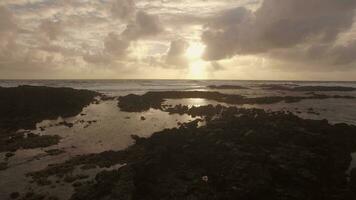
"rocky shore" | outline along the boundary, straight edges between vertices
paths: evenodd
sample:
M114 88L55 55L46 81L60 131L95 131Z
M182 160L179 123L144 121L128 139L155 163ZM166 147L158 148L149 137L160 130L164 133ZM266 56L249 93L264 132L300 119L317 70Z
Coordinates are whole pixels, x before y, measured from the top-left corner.
M136 144L123 151L112 151L76 157L62 164L53 165L41 171L29 174L38 184L52 177L57 177L58 181L65 181L67 177L72 176L73 170L79 167L83 170L99 167L107 167L122 164L121 168L113 170L100 172L93 181L82 180L78 177L72 180L79 182L72 200L129 199L237 199L245 200L254 199L277 199L290 200L301 199L325 200L340 199L351 200L356 198L356 174L353 170L350 178L346 173L351 160L350 153L356 151L356 127L344 124L331 125L325 120L310 120L302 119L288 112L268 112L256 109L240 109L233 107L213 106L209 105L198 108L192 108L180 112L206 117L206 125L198 128L198 121L183 124L178 128L164 130L154 134L149 138L132 137L136 140Z
M307 96L274 96L260 97L250 98L239 95L228 94L224 94L219 92L199 91L163 91L161 92L148 92L142 95L138 95L132 94L125 96L119 97L119 101L118 106L122 111L131 112L140 112L149 110L150 108L157 109L163 109L162 103L167 99L199 98L216 101L222 103L235 104L239 105L246 104L272 104L280 102L292 103L297 102L308 99L327 99L331 98L354 99L356 98L352 96L328 95L318 94L312 93Z
M356 126L344 124L331 124L326 120L317 120L303 119L289 112L272 112L259 109L246 109L219 105L195 106L176 105L172 106L163 104L168 99L201 98L229 104L270 104L283 101L288 103L301 101L307 99L322 99L337 98L354 99L354 96L324 95L310 92L301 96L278 96L250 98L239 95L233 95L216 92L194 91L170 91L166 92L151 92L141 95L130 95L119 97L118 106L122 112L144 112L152 108L171 114L188 115L201 118L187 123L177 122L178 127L157 132L147 139L132 134L134 144L128 148L120 151L113 151L69 157L67 161L49 165L43 170L26 172L30 187L28 191L15 189L8 194L11 199L62 199L47 190L66 185L75 189L70 200L115 200L198 199L237 199L246 200L263 199L286 200L356 200L356 168L349 170L352 152L356 152ZM112 100L116 98L104 96L96 92L66 88L56 88L25 86L14 88L0 88L0 152L6 152L4 161L0 163L0 170L6 170L8 161L17 149L27 149L52 146L62 139L56 135L39 135L31 133L30 129L35 129L37 123L43 120L69 117L77 115L90 103L98 103L98 96L103 100ZM45 153L52 156L64 154L64 149L46 149ZM151 119L138 113L137 124ZM57 124L70 128L75 127L73 123L64 121ZM30 131L17 131L24 128ZM116 107L116 102L111 106Z
M264 84L259 86L261 87L268 90L279 90L286 91L305 92L336 92L334 91L347 92L356 91L356 88L351 87L335 86L291 86L287 85L271 84Z
M23 129L30 130L35 129L38 122L49 119L56 119L59 117L67 117L74 116L80 113L84 107L94 101L95 97L100 95L99 93L86 90L77 90L69 88L55 88L35 86L18 86L20 87L7 88L0 87L0 152L9 151L15 151L20 148L33 148L50 146L57 143L61 137L57 136L47 136L35 135L28 131L17 132L18 130Z

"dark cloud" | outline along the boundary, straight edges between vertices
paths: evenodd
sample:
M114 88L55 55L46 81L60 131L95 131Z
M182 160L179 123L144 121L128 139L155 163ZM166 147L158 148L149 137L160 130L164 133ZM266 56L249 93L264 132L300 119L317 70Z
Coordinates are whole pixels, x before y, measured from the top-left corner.
M124 59L128 54L128 50L132 42L150 36L154 36L160 33L163 29L158 17L146 13L142 11L138 11L135 18L127 25L125 30L120 34L113 32L109 33L106 37L104 41L104 50L96 54L87 54L83 56L84 60L90 63L99 64L105 64L109 63L110 58L113 61L120 59Z
M124 37L130 40L134 40L145 37L149 36L153 36L159 33L163 30L163 28L158 17L154 15L151 15L143 11L138 11L140 12L137 12L135 20L128 24L124 32L122 33L123 37Z
M213 71L220 71L225 69L224 66L223 66L219 63L216 61L215 61L211 62L210 70L211 69Z
M231 57L235 55L256 54L262 53L267 54L274 51L274 53L283 51L283 49L308 50L302 53L307 56L325 56L333 53L334 60L334 64L344 64L354 61L352 54L354 51L354 47L353 43L342 46L335 44L339 34L351 28L355 14L356 0L265 0L260 8L253 12L241 7L225 11L221 13L207 25L202 37L203 42L208 46L204 56L206 60L217 60Z
M313 69L320 69L333 70L337 69L344 70L353 68L356 61L356 40L351 40L344 44L316 44L286 49L278 49L270 51L268 55L273 58L298 63L300 67L298 68L308 68L310 71L310 65L313 66Z
M114 0L113 5L112 3L111 11L114 17L116 17L122 20L129 20L133 17L136 10L135 4L133 0Z
M179 39L181 40L176 40L171 42L169 50L166 56L166 64L170 66L183 67L187 67L189 63L185 55L186 51L189 46L188 42L185 41L185 40Z
M113 33L109 33L104 42L105 50L106 53L117 56L118 57L123 57L126 55L126 51L130 45L130 41L126 39L123 39L120 35Z
M330 57L334 56L334 64L339 65L347 65L352 63L356 61L356 40L344 45L339 45L331 49L329 53Z
M131 41L126 39L123 39L122 36L114 32L112 32L108 34L104 40L104 47L103 51L98 52L94 53L90 53L83 55L83 58L86 62L94 64L102 64L106 65L111 63L118 59L124 59L126 56L128 52L127 53Z

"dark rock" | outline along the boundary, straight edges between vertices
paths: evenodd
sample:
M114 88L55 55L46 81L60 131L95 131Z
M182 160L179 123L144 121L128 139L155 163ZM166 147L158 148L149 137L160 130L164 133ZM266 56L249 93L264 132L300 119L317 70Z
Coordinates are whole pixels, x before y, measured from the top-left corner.
M264 85L260 85L262 88L270 90L281 90L303 92L329 92L334 91L332 92L338 91L345 92L356 91L356 88L351 87L335 86L298 86L292 87L289 85L270 84L266 84Z
M351 87L333 86L302 86L298 87L295 87L291 90L296 91L341 91L343 92L356 91L356 88Z
M101 100L103 101L116 100L117 97L105 95L101 95Z
M65 151L61 149L52 149L44 151L49 155L51 156L55 156L65 153Z
M14 192L10 194L10 198L13 199L17 199L20 195L18 192Z
M41 136L31 137L31 139L25 138L23 133L21 134L15 133L19 129L36 129L36 124L46 119L57 119L59 116L64 118L74 116L80 113L84 107L90 104L99 93L86 90L77 90L69 88L56 88L33 86L21 86L13 88L6 88L0 87L0 152L10 150L15 150L19 148L30 148L45 147L44 143L51 144L54 142L59 140L57 136Z
M53 183L51 181L45 178L40 178L42 179L38 179L37 182L38 185L43 186L51 185Z
M120 164L127 164L116 170L106 171L97 174L94 182L88 182L77 188L71 200L124 199L237 199L243 200L260 199L293 200L298 199L321 199L325 200L344 199L355 199L352 187L352 181L348 182L345 173L351 161L350 153L356 151L356 127L344 124L331 125L325 120L310 120L302 119L288 112L267 112L256 109L242 109L234 107L227 108L220 106L203 106L199 111L201 115L218 113L217 117L213 117L207 120L205 126L197 127L197 121L183 124L178 128L168 129L155 133L149 138L134 137L137 143L123 151L111 151L77 157L65 162L31 174L32 178L36 179L49 177L55 175L64 177L70 175L76 166L92 164L101 167L108 167ZM353 171L350 180L354 180Z
M80 182L76 182L71 185L74 187L79 187L83 184Z
M80 178L78 176L68 175L64 178L64 180L65 182L70 183L74 182L75 181Z
M260 97L248 98L240 95L226 94L221 93L217 92L195 91L165 91L163 92L148 92L142 95L136 95L132 94L125 96L120 96L119 99L118 105L121 110L127 112L141 112L149 110L150 108L164 110L169 110L173 108L163 106L162 103L167 99L199 98L202 98L219 102L224 103L241 105L244 104L272 104L280 102L293 103L308 99L322 99L335 98L352 99L356 98L352 96L346 96L334 95L330 96L326 95L315 94L308 96L278 96Z
M8 167L7 163L3 162L1 162L0 165L0 171L6 170Z
M5 156L7 159L16 155L12 152L9 152L5 154Z
M23 198L20 199L23 200L43 200L47 197L45 195L39 194L32 192L27 192Z
M27 134L27 138L24 133L16 133L16 134L9 138L5 139L3 137L2 143L2 145L0 141L0 152L5 151L15 151L20 148L27 149L37 148L44 147L52 146L53 145L58 144L61 138L59 136L55 135L45 135Z
M58 123L58 125L63 126L65 126L69 128L71 128L75 125L73 123L69 123L65 121Z
M77 90L69 88L56 88L33 86L20 86L13 88L6 88L0 87L0 128L10 131L15 131L19 129L36 129L35 124L46 119L55 119L60 116L64 118L74 116L80 113L83 107L90 104L99 93L86 90Z

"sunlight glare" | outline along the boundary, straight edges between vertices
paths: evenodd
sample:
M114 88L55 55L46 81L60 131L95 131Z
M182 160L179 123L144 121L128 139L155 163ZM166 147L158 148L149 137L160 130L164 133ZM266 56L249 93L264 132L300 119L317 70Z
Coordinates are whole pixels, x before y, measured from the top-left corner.
M203 79L207 78L206 64L207 63L201 60L199 61L197 61L190 63L189 73L189 77L192 79Z
M201 59L202 56L204 52L205 48L205 47L202 43L194 42L192 43L190 43L189 47L186 52L186 57L190 60L197 60Z

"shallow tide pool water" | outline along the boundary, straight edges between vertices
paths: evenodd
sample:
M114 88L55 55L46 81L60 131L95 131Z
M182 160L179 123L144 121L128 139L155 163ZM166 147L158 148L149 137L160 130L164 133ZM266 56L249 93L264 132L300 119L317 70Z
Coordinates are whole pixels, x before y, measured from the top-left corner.
M70 185L56 185L56 188L38 187L30 183L30 178L26 177L27 173L43 169L50 164L59 163L63 162L75 156L102 152L110 150L122 150L133 144L134 140L130 136L135 135L142 137L149 137L152 133L171 128L177 127L179 123L184 123L197 119L186 115L172 115L158 110L150 109L149 111L141 113L131 113L121 112L117 105L117 100L105 101L98 104L92 104L83 109L82 113L74 117L64 119L60 118L56 120L46 120L37 124L37 129L31 132L36 134L45 135L58 135L62 138L59 144L45 148L32 149L26 150L19 150L15 152L15 156L11 157L8 161L9 168L0 172L0 199L8 199L11 192L32 190L40 192L46 191L52 194L56 194L64 199L68 198L74 189ZM49 155L44 151L53 149L63 150L64 153L57 155ZM73 127L68 127L64 125L58 125L64 121L68 123L73 123ZM1 153L0 158L5 158L5 153ZM64 196L63 191L66 191Z

